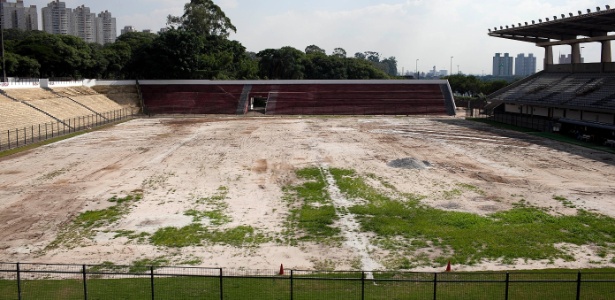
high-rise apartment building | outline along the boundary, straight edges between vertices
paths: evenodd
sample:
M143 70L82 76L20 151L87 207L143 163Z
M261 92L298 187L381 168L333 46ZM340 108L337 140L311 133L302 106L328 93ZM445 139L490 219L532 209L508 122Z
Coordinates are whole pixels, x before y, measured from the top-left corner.
M90 8L83 5L73 10L74 30L75 35L83 40L88 43L92 43L97 42L96 37L96 15L90 12Z
M492 76L513 76L513 58L507 53L502 54L497 52L493 58L493 69Z
M110 12L105 11L98 14L97 18L98 22L97 29L97 42L100 44L114 43L117 37L116 18L113 18Z
M514 72L516 76L528 76L534 74L536 71L536 57L531 53L526 56L522 53L523 54L518 54L515 60L515 70Z
M27 7L24 5L23 0L18 0L15 2L9 2L6 0L0 0L0 3L2 7L2 28L7 29L14 28L24 30L38 30L38 17L37 8L34 4Z
M43 30L48 33L53 34L74 35L74 23L72 9L66 7L65 2L61 2L58 0L48 3L47 7L42 8L42 16Z
M97 43L102 44L115 42L117 36L116 19L112 17L110 12L106 11L102 12L97 16L91 12L90 8L82 5L75 9L67 8L65 3L58 0L54 0L42 9L43 23L43 30L49 33L54 34L74 35L89 43Z

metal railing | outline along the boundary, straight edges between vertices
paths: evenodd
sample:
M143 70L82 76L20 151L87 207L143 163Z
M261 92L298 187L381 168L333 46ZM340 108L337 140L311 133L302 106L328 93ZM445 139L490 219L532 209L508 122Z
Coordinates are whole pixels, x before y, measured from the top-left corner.
M79 131L90 129L107 124L131 118L136 114L132 108L124 108L119 110L110 111L102 113L76 117L60 121L50 122L27 126L20 128L10 129L0 132L0 151L16 148Z
M453 273L369 272L364 271L348 272L284 270L230 270L219 268L170 267L98 265L63 265L0 263L0 299L190 299L362 299L506 299L611 299L615 293L615 272L512 272Z

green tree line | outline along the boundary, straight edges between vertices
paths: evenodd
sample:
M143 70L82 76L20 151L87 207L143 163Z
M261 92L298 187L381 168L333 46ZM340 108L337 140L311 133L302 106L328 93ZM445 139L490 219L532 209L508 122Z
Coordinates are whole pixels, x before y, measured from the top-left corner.
M167 30L159 34L136 32L121 34L114 43L103 45L86 43L78 37L63 35L54 35L39 31L4 30L6 75L10 77L30 77L51 78L56 77L118 79L208 79L216 80L235 79L387 79L397 76L397 62L395 57L381 59L380 54L371 50L348 58L344 48L337 48L329 55L319 47L312 44L303 51L290 47L263 50L257 53L247 51L241 43L229 39L230 33L237 30L219 6L211 0L192 0L184 6L184 15L167 17Z

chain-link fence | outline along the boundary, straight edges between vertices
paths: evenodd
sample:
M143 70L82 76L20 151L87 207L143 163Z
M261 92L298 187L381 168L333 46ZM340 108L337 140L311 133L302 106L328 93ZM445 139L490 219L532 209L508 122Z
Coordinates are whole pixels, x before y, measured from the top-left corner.
M107 124L127 119L133 117L137 110L130 108L125 108L118 110L110 111L98 114L87 115L64 120L58 120L54 122L50 122L27 126L20 128L10 129L0 132L0 151L19 147L79 131L90 129Z
M367 272L363 271L351 272L280 270L231 270L216 268L166 267L98 265L60 265L0 263L0 299L222 299L387 299L524 299L613 299L615 295L615 272L501 272L455 273Z

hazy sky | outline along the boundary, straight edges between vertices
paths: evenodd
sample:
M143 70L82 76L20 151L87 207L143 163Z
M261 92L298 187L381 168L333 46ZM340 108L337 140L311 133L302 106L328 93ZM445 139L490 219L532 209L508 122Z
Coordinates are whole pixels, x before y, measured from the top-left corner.
M469 74L491 74L492 56L497 52L507 52L514 56L520 53L533 53L538 59L538 70L542 69L544 50L532 44L489 37L487 29L495 26L516 24L575 12L589 8L594 12L599 5L603 10L607 4L615 8L615 4L607 1L578 0L355 0L213 0L221 7L237 28L237 32L230 37L240 42L250 51L257 52L264 49L291 46L304 51L306 46L314 44L326 50L329 55L337 47L344 48L351 57L357 52L376 51L385 57L396 56L399 69L414 72L418 61L418 69L425 72L435 67L439 70L448 70L452 59L453 71ZM131 25L140 30L151 29L156 32L165 25L167 15L182 15L185 0L64 0L68 7L74 8L83 4L97 13L108 9L117 20L118 32L126 25ZM583 45L582 53L587 62L599 61L599 43ZM39 12L51 0L23 0L26 5L37 5ZM555 47L554 54L570 54L570 46Z

